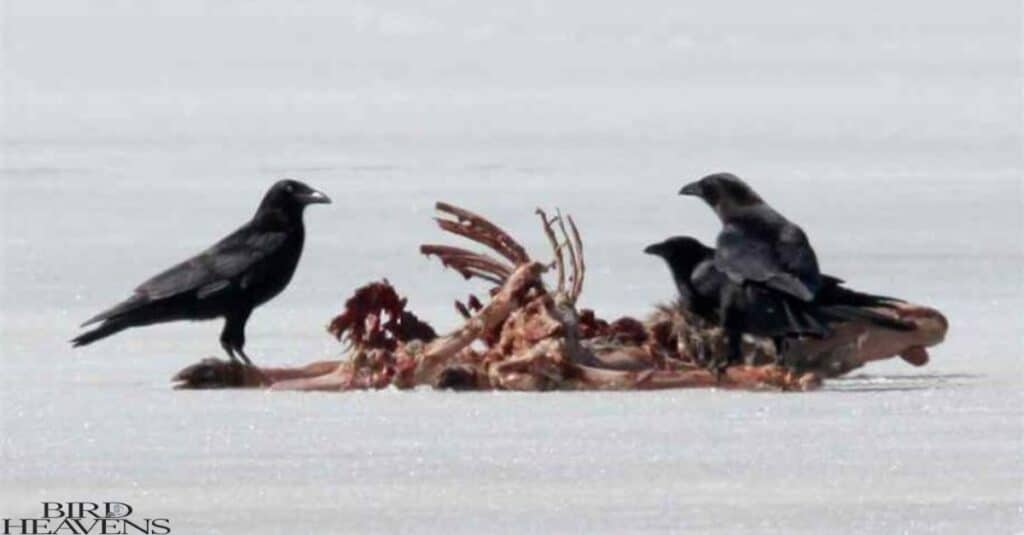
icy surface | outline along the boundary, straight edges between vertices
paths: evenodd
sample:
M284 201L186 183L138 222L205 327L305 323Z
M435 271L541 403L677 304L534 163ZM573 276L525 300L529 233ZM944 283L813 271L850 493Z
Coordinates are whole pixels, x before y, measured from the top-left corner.
M297 4L188 2L87 4L58 1L5 3L3 196L0 517L36 515L42 500L120 500L151 516L167 516L179 533L699 531L703 532L1010 533L1024 531L1024 434L1021 193L1020 14L1016 2L953 3L921 2L649 2L625 10L582 2L421 7L420 3L311 1ZM687 180L724 168L749 178L765 197L808 230L824 269L867 291L899 295L946 311L953 327L925 369L888 361L808 395L698 391L590 394L462 394L392 391L338 395L249 392L174 392L166 381L179 368L218 352L219 323L167 325L131 331L74 352L66 343L82 320L126 295L139 281L211 243L250 215L265 187L281 175L302 178L332 195L336 204L309 210L307 250L289 290L254 314L247 331L251 354L263 364L301 363L339 353L323 329L352 287L386 275L440 329L455 325L451 301L474 287L417 254L417 244L441 238L429 222L433 200L453 201L491 216L541 255L547 248L531 210L538 205L572 211L581 226L591 267L583 301L606 315L641 314L672 293L665 267L639 251L672 233L712 239L717 224L705 206L673 194Z

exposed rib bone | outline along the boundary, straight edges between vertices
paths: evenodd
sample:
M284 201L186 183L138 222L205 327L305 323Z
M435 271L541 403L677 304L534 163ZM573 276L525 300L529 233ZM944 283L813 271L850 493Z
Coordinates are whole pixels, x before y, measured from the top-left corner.
M523 247L502 229L481 216L467 210L439 201L435 206L436 210L456 217L456 221L440 218L434 219L443 230L462 236L482 244L497 252L517 266L521 264L527 263L531 260Z
M420 249L421 253L428 256L433 255L438 257L444 266L453 268L458 271L467 279L474 276L500 284L511 274L512 269L505 264L483 253L478 253L455 247L443 245L429 245L422 245Z
M567 216L572 235L571 245L575 251L575 256L578 260L578 264L573 265L577 275L575 279L575 283L572 289L572 301L575 303L578 298L582 293L586 270L584 258L584 252L581 238L577 227L571 215Z
M562 248L559 244L552 228L553 220L549 220L545 213L541 208L537 208L536 213L541 217L543 229L553 250L554 256L554 264L557 269L557 292L562 293L565 288L566 277L564 260L562 252Z

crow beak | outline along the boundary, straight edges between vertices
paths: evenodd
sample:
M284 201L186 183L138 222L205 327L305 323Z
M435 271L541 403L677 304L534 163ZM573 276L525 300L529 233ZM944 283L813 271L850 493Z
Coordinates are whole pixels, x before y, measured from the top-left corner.
M305 204L331 204L332 202L330 198L325 194L317 190L313 190L312 192L303 195L302 199Z
M644 249L644 253L652 255L658 255L660 251L660 247L658 246L661 244L654 244L648 246Z
M693 182L683 187L679 192L680 195L685 195L701 197L701 186L700 182Z

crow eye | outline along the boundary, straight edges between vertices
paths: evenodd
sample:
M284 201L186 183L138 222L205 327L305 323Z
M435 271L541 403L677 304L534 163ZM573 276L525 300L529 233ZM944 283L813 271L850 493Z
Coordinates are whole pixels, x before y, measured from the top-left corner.
M288 191L290 193L294 193L294 185L290 184L286 186L286 191Z

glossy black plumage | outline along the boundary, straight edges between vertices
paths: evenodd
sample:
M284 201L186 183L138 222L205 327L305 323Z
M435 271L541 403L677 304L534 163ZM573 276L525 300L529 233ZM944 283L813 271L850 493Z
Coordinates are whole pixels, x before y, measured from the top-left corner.
M699 197L713 209L722 222L722 229L716 240L716 267L737 283L756 282L789 294L804 301L812 301L822 283L816 255L803 230L776 211L744 182L733 174L717 173L685 186L679 193Z
M289 283L300 258L304 242L303 211L310 204L331 202L327 196L298 181L284 179L274 184L265 195L252 219L205 251L156 275L137 287L131 297L85 322L82 326L100 323L97 327L71 340L75 347L86 345L128 328L179 320L203 320L221 317L226 320L221 336L221 345L233 360L237 356L250 363L243 349L245 342L244 327L253 309L279 294Z
M856 320L866 321L884 328L909 331L913 326L873 309L890 307L900 301L888 297L858 292L844 287L842 279L822 274L819 291L811 302L807 302L778 289L758 282L736 283L717 267L715 250L690 237L678 236L647 247L644 252L663 258L669 267L679 293L682 307L706 321L724 326L735 338L747 333L777 340L794 336L824 337L831 333L831 324Z
M724 327L729 343L729 362L741 359L741 333L754 322L764 320L772 315L782 315L793 324L801 325L812 333L828 331L813 318L789 318L790 309L767 308L750 317L743 316L745 311L759 309L758 301L766 299L761 289L772 289L808 303L814 300L822 284L816 256L803 230L776 211L742 180L729 173L715 173L685 186L678 193L698 197L707 203L719 217L723 227L717 238L714 265L733 284L725 285L719 295L720 324Z

